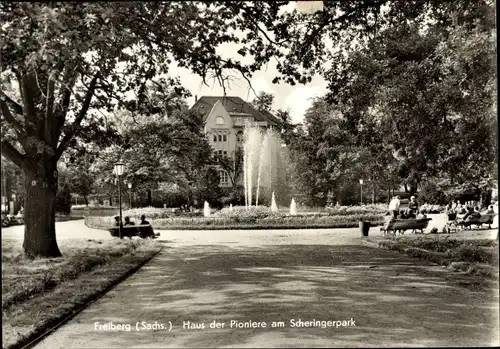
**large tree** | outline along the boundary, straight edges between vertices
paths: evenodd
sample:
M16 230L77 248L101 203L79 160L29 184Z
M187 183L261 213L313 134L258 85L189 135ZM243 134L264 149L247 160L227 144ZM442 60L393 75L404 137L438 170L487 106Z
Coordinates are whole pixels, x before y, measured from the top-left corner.
M1 65L3 82L8 79L19 91L18 96L7 94L4 82L1 91L2 131L2 153L24 170L26 192L24 252L29 256L61 256L56 240L54 201L57 188L57 163L76 135L85 131L85 124L90 125L101 116L96 110L122 104L124 91L135 91L139 97L143 94L145 83L156 75L167 73L172 60L207 79L212 76L224 80L224 69L234 69L247 76L259 69L266 60L261 51L263 28L272 26L280 8L284 3L278 2L253 4L190 2L111 2L81 3L67 2L53 3L2 2L0 6L2 45ZM243 41L250 53L257 58L248 65L220 56L215 49L222 43L237 43ZM235 32L236 28L249 29L243 37Z
M420 23L403 23L399 26L381 31L366 47L355 49L343 60L342 64L329 72L330 86L330 98L341 110L351 127L346 129L355 139L356 144L371 149L373 157L379 163L385 162L378 154L394 156L395 160L385 164L393 164L395 174L404 180L413 194L421 183L435 179L454 187L485 189L491 185L496 155L495 137L496 119L494 94L495 68L494 60L494 29L477 21L447 26L431 25L424 29Z

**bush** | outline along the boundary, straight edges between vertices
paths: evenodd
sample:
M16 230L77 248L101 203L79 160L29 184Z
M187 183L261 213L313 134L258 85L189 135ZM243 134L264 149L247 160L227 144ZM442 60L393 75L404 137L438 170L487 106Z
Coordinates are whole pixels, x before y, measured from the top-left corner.
M422 185L421 191L419 193L419 201L421 205L425 203L442 205L447 203L447 198L445 194L435 183L431 182L427 182Z
M203 229L207 228L220 229L262 229L285 228L295 229L306 228L328 228L357 227L360 221L372 222L375 225L383 223L382 216L368 213L364 214L342 215L301 215L293 216L285 214L268 212L261 208L259 208L252 213L236 215L234 212L222 212L220 216L216 215L209 217L198 217L188 218L180 217L148 219L155 229ZM108 229L112 227L114 223L113 217L85 217L85 223L89 228Z
M454 251L450 251L451 256L455 259L461 261L472 263L483 263L492 264L492 256L478 246L471 244L464 244Z
M140 220L140 216L144 214L147 218L147 219L168 218L174 215L174 213L168 210L169 209L151 207L137 208L123 211L122 214L123 217L128 216L132 218L132 217L136 217Z
M231 209L226 207L219 211L213 215L217 217L232 218L238 221L243 219L244 220L252 220L261 219L269 216L273 213L269 207L265 206L254 206L250 207L240 206L236 206Z
M61 189L57 191L55 201L55 209L56 213L69 214L71 213L71 193L70 189L68 185L64 185Z

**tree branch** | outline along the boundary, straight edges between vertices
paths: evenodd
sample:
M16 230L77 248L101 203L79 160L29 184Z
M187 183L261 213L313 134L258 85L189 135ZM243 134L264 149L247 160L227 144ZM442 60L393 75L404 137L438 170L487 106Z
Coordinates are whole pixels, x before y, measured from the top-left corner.
M52 137L54 134L52 130L55 126L53 120L53 116L54 94L55 80L51 74L48 79L47 86L46 109L45 113L44 136L46 143L52 145L54 144Z
M35 104L34 79L32 72L27 72L23 77L20 73L18 76L19 83L21 95L23 102L23 113L25 120L26 132L27 136L32 136L34 130L36 134L36 123L35 119L36 109Z
M52 133L51 137L52 143L51 145L55 148L57 147L57 144L61 130L64 124L71 100L71 96L73 92L73 88L76 82L76 68L74 69L73 65L69 64L66 68L61 84L63 85L64 89L62 93L62 97L60 101L53 112L55 117L55 127L52 128Z
M66 134L57 148L55 156L56 156L56 160L60 158L65 149L68 147L69 143L79 128L83 119L84 119L90 106L91 101L95 91L96 85L98 79L98 75L95 75L91 82L80 111L67 134Z
M23 167L24 162L27 158L23 155L14 147L7 141L2 141L1 144L1 153L11 160L12 162L22 169Z
M330 16L330 15L327 11L323 11L323 20L311 33L311 34L306 37L304 43L300 45L302 46L301 54L304 54L309 48L313 41L327 25L330 25L348 18L358 11L366 8L375 7L380 7L390 0L382 0L378 1L374 0L369 0L363 2L359 5L353 8L349 11L337 17Z
M5 94L1 91L0 105L0 109L5 119L14 129L17 135L18 140L26 151L26 135L24 132L22 125L13 117L7 104L5 100L4 99Z
M0 94L2 99L6 99L5 100L10 106L14 111L16 114L23 115L23 110L22 106L7 95L2 91L0 89Z

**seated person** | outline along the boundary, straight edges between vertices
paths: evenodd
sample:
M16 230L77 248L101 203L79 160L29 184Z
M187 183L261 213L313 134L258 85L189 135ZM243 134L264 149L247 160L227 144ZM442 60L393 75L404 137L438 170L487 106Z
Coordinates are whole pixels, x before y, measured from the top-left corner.
M494 214L495 212L494 213L494 209L493 205L489 205L487 209L483 214Z
M146 221L144 213L142 216L141 214L141 220L139 230L139 234L141 238L154 238L158 236L159 236L159 234L155 234L151 225L150 222ZM141 226L147 225L149 226L143 227Z
M118 237L119 235L120 226L123 227L123 224L120 224L120 221L119 216L115 216L114 218L115 222L114 224L114 228L110 229L111 235L114 237Z
M130 238L132 238L132 236L137 236L138 232L138 230L131 227L131 226L135 226L135 222L129 220L131 219L128 216L124 218L125 222L123 226L127 228L122 229L122 236L127 236Z
M418 210L418 202L417 204L415 196L411 196L410 200L408 204L408 208L414 212L417 212Z
M427 202L423 204L420 209L420 212L425 213L425 212L429 212L431 210L432 206L431 205L430 206Z
M413 210L411 209L409 209L406 215L406 219L415 219L416 217L416 216Z
M427 217L424 210L422 208L416 217L416 219L426 219Z
M404 210L400 210L399 215L398 215L400 219L407 219L407 216L405 211Z
M125 216L125 221L124 226L131 225L135 225L135 222L129 220L131 219L127 216L126 218Z
M464 217L463 216L463 220L465 220L474 213L473 209L471 207L467 207L467 211Z
M479 207L477 205L473 210L469 217L471 218L469 219L478 219L482 216L481 215L479 211Z

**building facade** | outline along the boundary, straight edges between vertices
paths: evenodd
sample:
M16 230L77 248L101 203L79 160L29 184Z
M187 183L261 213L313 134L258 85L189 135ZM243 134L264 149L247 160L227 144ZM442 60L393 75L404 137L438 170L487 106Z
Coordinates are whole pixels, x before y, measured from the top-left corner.
M223 156L235 160L237 150L243 148L244 136L244 128L247 122L260 127L264 130L270 127L277 127L281 122L273 115L266 111L259 111L249 103L244 101L240 97L228 96L204 96L199 99L197 99L191 109L203 115L204 119L204 131L213 149L216 158ZM221 187L231 188L233 184L230 178L232 174L221 168L219 173ZM235 184L242 184L241 176L235 179Z

